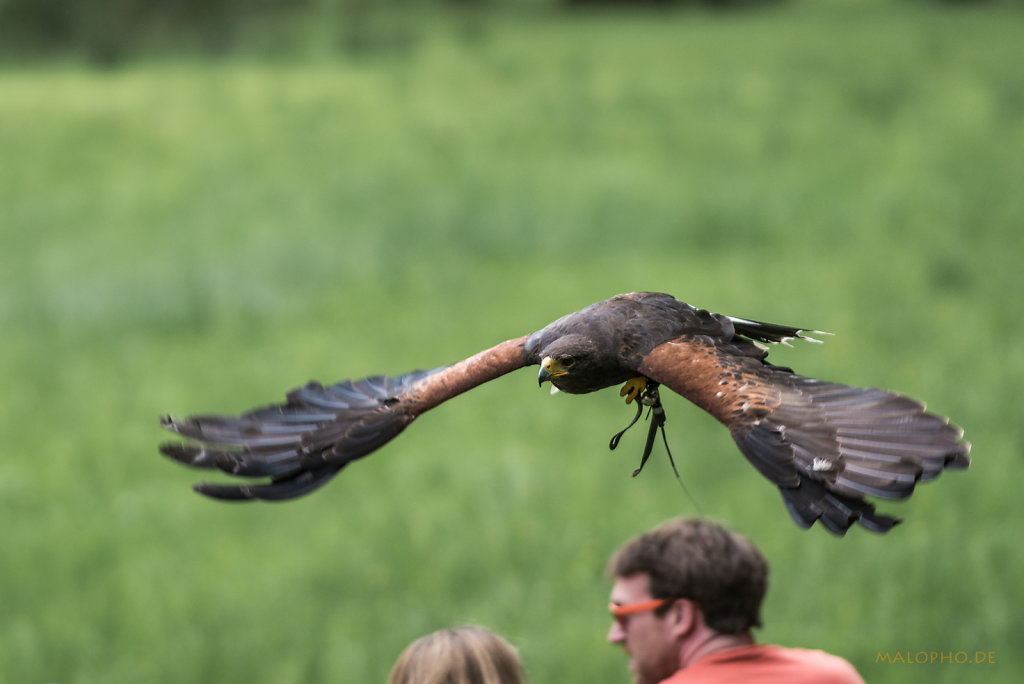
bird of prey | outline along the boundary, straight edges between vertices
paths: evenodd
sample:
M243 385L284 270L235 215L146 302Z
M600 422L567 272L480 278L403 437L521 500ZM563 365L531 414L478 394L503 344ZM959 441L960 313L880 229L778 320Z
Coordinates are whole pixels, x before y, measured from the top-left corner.
M943 469L968 468L970 444L962 440L962 431L911 398L879 389L865 389L812 379L766 361L768 344L804 338L816 331L731 317L692 307L664 293L621 294L564 316L536 332L499 344L452 365L395 376L378 375L325 386L314 381L287 394L287 402L256 409L238 416L198 415L179 420L166 416L161 423L188 441L160 445L164 455L191 466L221 470L236 476L260 479L239 484L197 484L198 493L223 500L281 500L299 497L321 486L348 464L377 450L396 436L419 415L476 386L528 365L540 365L538 381L570 394L583 394L622 384L622 397L651 407L652 420L644 460L665 417L657 389L663 385L702 408L727 427L740 451L762 475L778 487L789 513L799 526L809 528L818 520L833 534L843 535L855 522L877 533L887 532L900 520L877 512L865 496L904 500L918 483L935 479Z

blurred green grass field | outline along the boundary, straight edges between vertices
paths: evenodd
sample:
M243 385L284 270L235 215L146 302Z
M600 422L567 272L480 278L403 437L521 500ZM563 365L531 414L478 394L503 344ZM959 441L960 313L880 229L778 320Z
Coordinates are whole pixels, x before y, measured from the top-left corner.
M867 4L728 14L658 13L474 18L473 30L440 20L407 51L347 59L158 61L103 71L65 64L0 70L0 515L0 681L78 684L133 682L381 682L406 643L434 629L470 621L495 629L519 646L533 682L627 682L626 658L607 644L605 558L620 541L668 517L700 511L749 534L766 552L774 571L760 640L832 650L852 660L868 682L1012 682L1024 671L1024 556L1019 487L1024 436L1018 399L1023 376L1024 76L1019 61L1024 15L1002 8L889 7ZM886 538L855 530L843 540L793 526L777 492L743 460L723 428L678 397L667 400L669 439L694 504L683 494L660 450L639 478L631 479L643 441L636 429L611 453L606 440L632 416L613 391L585 397L547 396L528 371L504 377L425 416L393 443L306 499L279 505L226 505L201 499L188 489L200 476L158 456L161 414L239 410L274 401L312 377L325 381L447 364L614 293L657 289L718 312L832 331L827 343L773 351L773 359L808 375L905 391L965 428L975 463L921 488L908 503L881 505L907 520ZM989 653L985 664L891 664L883 657Z

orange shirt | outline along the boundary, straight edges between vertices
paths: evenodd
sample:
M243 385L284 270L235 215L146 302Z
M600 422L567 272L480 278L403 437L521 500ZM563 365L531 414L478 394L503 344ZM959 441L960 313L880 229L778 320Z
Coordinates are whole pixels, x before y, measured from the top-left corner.
M765 644L756 644L749 646L737 647L709 654L664 680L661 684L725 684L729 682L767 684L865 684L851 664L841 658L818 650L797 649Z

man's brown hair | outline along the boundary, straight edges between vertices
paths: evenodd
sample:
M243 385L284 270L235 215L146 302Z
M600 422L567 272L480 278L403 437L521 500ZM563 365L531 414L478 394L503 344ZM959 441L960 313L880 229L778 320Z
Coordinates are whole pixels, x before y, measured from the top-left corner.
M707 519L692 518L669 521L627 542L616 551L608 564L608 573L612 578L646 574L649 578L651 596L657 598L684 598L697 602L708 627L722 634L736 634L761 626L760 607L767 588L768 565L760 551L744 537Z

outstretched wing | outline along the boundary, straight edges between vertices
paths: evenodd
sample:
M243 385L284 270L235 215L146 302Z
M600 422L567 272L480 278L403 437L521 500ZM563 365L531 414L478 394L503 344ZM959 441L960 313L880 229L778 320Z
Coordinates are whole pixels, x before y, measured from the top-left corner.
M165 443L159 449L168 457L194 467L216 469L241 477L262 479L258 483L234 484L196 484L195 490L210 497L229 500L279 500L295 498L315 490L351 462L372 453L399 434L416 417L452 397L499 376L527 365L522 338L507 341L456 364L429 371L419 371L394 377L380 375L326 386L313 382L288 394L286 403L253 410L238 416L198 415L179 420L168 416L162 420L163 426L190 440L186 443Z
M876 532L886 532L899 520L877 513L865 496L898 499L909 497L917 483L934 479L944 468L967 468L970 445L962 440L962 432L942 418L926 412L923 404L907 397L878 389L857 388L803 377L766 363L750 342L734 339L716 342L707 337L684 336L657 346L640 362L639 371L697 404L727 426L742 453L766 477L778 486L788 509L799 526L810 527L817 519L832 532L841 535L856 522ZM756 330L743 330L742 335L756 338Z

